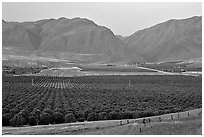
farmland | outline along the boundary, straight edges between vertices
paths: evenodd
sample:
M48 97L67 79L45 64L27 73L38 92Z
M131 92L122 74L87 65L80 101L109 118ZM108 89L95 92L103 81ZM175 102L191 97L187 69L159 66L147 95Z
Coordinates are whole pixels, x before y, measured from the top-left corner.
M122 72L120 71L110 71L106 70L100 71L102 70L98 71L100 70L93 71L89 70L88 71L76 69L69 68L65 69L60 69L60 68L58 69L50 69L42 70L41 72L33 74L31 75L40 76L53 76L68 77L85 76L99 75L103 76L104 75L166 75L166 73L162 72L150 71L143 69L137 69L137 68L133 71L130 70L130 71L127 70ZM142 70L144 71L141 71Z
M137 67L131 66L118 66L112 65L106 64L108 65L99 65L95 66L97 65L91 65L81 66L79 67L83 70L80 71L99 71L114 72L158 72L154 70L150 70L142 69Z
M3 75L2 80L2 108L3 124L7 125L20 126L29 124L31 117L35 119L34 125L39 124L49 124L64 123L71 122L66 120L67 114L72 115L74 120L72 122L78 121L80 122L88 120L89 121L123 119L129 119L164 114L173 112L177 112L194 109L202 107L202 77L182 76L177 75L173 76L169 75L139 76L93 76L71 77L60 77L38 76L13 76ZM9 121L15 120L15 118L24 119L21 124L9 123ZM50 119L47 122L44 118Z
M139 64L139 66L146 67L146 68L150 68L163 71L169 72L173 72L178 73L185 72L189 71L202 72L202 60L196 59L198 60L192 61L180 61L164 62L158 63L144 64L146 63L142 64Z
M51 76L70 77L82 76L99 75L164 75L168 74L162 71L159 72L156 70L134 66L124 66L120 65L116 66L96 65L86 65L88 66L80 65L75 65L71 64L70 66L56 66L50 67L46 66L42 67L27 67L7 66L3 66L3 74L11 75L28 76Z

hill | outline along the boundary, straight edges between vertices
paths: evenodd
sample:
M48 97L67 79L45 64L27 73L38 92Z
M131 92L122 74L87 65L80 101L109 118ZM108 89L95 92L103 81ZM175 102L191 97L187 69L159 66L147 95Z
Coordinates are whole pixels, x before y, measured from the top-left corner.
M47 19L30 22L7 22L2 19L2 40L3 54L25 54L22 52L26 52L28 56L33 55L55 58L66 59L75 62L85 62L87 63L100 62L155 62L181 60L188 60L202 57L202 17L195 17L179 20L173 19L136 32L128 37L124 37L120 35L115 35L111 30L106 27L97 25L92 21L85 18L76 18L70 19L66 18L52 19Z
M158 24L149 28L147 28L143 30L138 31L123 40L127 45L126 49L125 56L129 58L134 58L134 54L139 55L143 58L144 58L146 62L155 62L166 61L181 60L185 60L197 58L201 58L202 54L202 17L196 17L198 16L195 17L178 20L172 19L166 22Z
M23 23L15 22L10 22L2 21L2 45L4 49L9 48L26 51L31 51L37 55L48 55L64 57L64 58L69 57L71 53L80 56L77 58L84 58L100 60L101 58L105 60L115 60L122 59L123 55L122 51L124 46L123 42L113 34L111 30L105 27L97 25L92 21L82 18L75 18L71 19L63 18L57 19L51 19L41 20L33 22L21 22Z

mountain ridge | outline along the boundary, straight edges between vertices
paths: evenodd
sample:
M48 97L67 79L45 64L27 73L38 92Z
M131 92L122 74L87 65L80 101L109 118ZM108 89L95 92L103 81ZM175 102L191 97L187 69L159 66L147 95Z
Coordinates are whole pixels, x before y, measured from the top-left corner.
M14 49L27 50L32 52L37 55L43 55L47 54L52 55L56 55L62 57L60 54L67 55L72 53L84 56L86 53L86 58L94 60L95 55L103 60L109 61L144 62L156 62L160 61L183 60L187 59L198 58L202 56L202 16L196 16L184 19L172 19L138 31L129 36L125 37L120 35L116 35L107 27L98 25L89 19L76 17L71 19L63 17L56 19L44 19L35 21L15 22L8 22L2 19L2 45L3 49L6 47L10 47Z
M187 19L177 20L173 19L169 20L166 22L161 23L146 29L137 31L125 39L124 40L124 44L125 42L128 46L129 52L131 52L135 54L139 54L141 56L148 62L168 61L173 60L184 60L192 58L196 58L201 57L202 53L202 17L192 17ZM188 56L189 52L191 55Z
M19 22L11 23L2 21L2 35L2 43L3 47L7 47L18 48L24 50L29 50L35 52L33 53L39 55L47 52L53 54L60 52L68 53L85 54L103 54L103 56L108 58L111 60L117 60L121 58L122 54L123 43L120 39L117 38L111 30L106 27L97 25L92 21L85 18L77 18L79 17L71 19L66 18L52 19L40 20L33 22L27 22L17 23Z

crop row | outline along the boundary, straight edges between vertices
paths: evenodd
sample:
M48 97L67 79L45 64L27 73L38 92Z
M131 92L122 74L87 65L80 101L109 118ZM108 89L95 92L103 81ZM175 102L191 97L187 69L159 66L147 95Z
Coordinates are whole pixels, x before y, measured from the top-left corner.
M202 107L202 81L201 77L181 76L105 76L68 77L57 77L35 76L9 76L3 75L2 92L2 108L3 117L6 117L7 122L11 120L15 121L14 119L20 118L19 114L26 112L27 118L25 118L26 124L30 121L28 117L32 117L35 113L37 123L46 124L53 123L55 117L60 118L62 117L61 123L66 122L65 117L68 115L72 115L73 119L80 121L93 119L91 120L110 119L135 118L150 115L156 115L173 112L188 110ZM43 119L53 119L46 123Z

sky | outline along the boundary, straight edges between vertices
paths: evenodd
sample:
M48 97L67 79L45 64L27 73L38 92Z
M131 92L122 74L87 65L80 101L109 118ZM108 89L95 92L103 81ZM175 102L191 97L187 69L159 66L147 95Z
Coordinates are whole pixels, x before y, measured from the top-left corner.
M140 2L91 2L75 2L77 3L71 2L37 2L33 3L29 2L3 2L2 7L2 18L6 21L16 21L20 22L27 21L33 21L52 18L56 19L61 17L72 18L78 17L90 19L100 26L105 26L112 30L116 35L128 36L139 30L147 28L170 19L181 19L188 18L194 16L202 16L202 6L201 2L166 2L162 3L154 2L148 2L144 3Z

